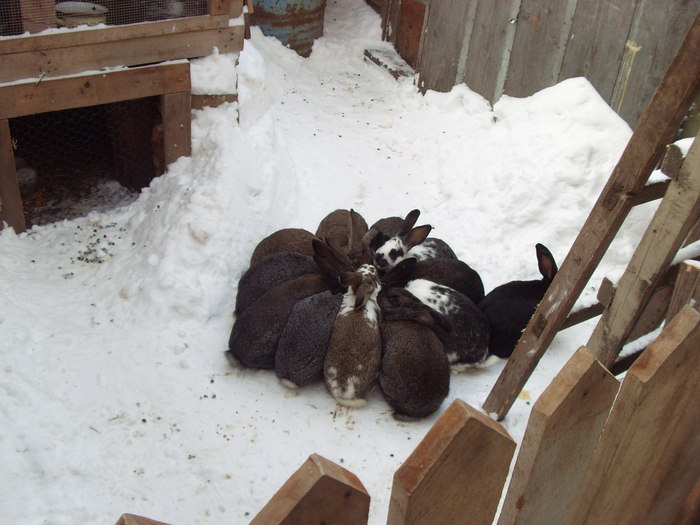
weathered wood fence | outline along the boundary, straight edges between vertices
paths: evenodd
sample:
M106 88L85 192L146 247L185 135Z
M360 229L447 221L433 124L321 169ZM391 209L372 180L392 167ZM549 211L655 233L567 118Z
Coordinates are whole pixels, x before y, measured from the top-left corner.
M449 406L394 475L386 525L520 525L545 524L585 525L616 524L691 525L700 521L700 363L700 313L690 304L684 306L628 371L621 385L584 346L575 353L534 405L509 481L505 486L516 445L501 424L458 399ZM291 477L252 521L251 525L304 525L323 523L330 525L367 525L370 498L358 477L344 468L314 454ZM683 297L688 297L688 282L697 298L700 266L690 262L682 269ZM117 525L156 525L153 521L125 514Z
M503 94L519 97L527 96L568 78L585 76L605 99L633 128L649 101L692 21L700 9L700 0L386 0L381 3L386 14L387 37L418 71L420 87L448 92L454 85L463 82L493 103ZM419 32L409 29L421 24ZM421 39L416 50L416 38Z

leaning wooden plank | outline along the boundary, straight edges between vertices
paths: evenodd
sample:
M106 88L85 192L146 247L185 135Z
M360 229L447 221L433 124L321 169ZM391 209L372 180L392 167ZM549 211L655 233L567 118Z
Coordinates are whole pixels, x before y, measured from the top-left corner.
M370 498L360 480L353 473L314 453L287 481L250 523L250 525L305 525L326 523L337 525L366 525L368 517Z
M156 95L189 91L190 87L189 62L183 60L166 64L122 69L46 80L38 83L32 82L9 84L0 87L0 118L11 118L52 111L82 107Z
M674 525L697 525L700 521L700 477L688 496L682 508L674 519Z
M605 523L628 525L643 523L670 468L688 442L691 431L697 427L700 410L697 402L700 392L700 313L690 307L685 307L637 360L627 373L600 440L585 475L581 488L566 522L567 525L594 525ZM700 463L695 461L685 468L700 469Z
M164 61L205 56L211 54L214 46L222 53L234 53L242 50L244 26L238 25L224 28L195 31L184 34L175 33L67 47L46 50L7 54L1 57L0 82L12 82L22 79L54 77L110 67L127 66L155 63Z
M669 304L666 319L668 323L685 305L692 304L696 309L700 308L700 263L693 261L684 261L680 265L676 282Z
M414 451L395 473L389 507L387 525L490 525L493 520L515 448L515 443L502 426L484 414L457 398L445 411Z
M590 459L619 387L619 383L588 351L585 347L581 347L558 374L533 406L514 469L506 498L497 525L547 523L558 524L563 523L580 486L585 469Z
M115 525L168 525L164 523L143 517L131 514L123 514L116 523Z
M0 231L3 227L3 223L6 223L13 228L17 234L26 231L26 226L18 181L17 177L11 137L8 119L0 119Z
M605 311L589 339L587 346L591 351L606 367L613 363L652 296L656 291L665 273L690 229L700 217L700 141L696 138L684 161L677 179L671 182L666 195L659 206L619 282L609 308ZM665 305L670 300L670 290ZM660 319L664 317L665 311L661 313Z
M634 133L552 283L484 404L484 409L502 419L507 413L542 356L562 326L565 320L631 209L630 201L646 183L651 172L655 168L667 145L672 142L700 84L700 15L695 19L685 39L637 126Z

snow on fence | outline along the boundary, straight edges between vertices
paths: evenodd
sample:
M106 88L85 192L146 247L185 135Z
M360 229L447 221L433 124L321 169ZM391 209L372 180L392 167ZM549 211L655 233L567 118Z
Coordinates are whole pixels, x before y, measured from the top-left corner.
M508 484L504 487L516 446L502 425L457 398L443 413L418 446L395 473L386 525L522 525L548 523L572 525L624 524L689 525L700 520L700 406L696 401L700 395L700 313L687 300L700 292L700 266L691 262L683 265L678 281L677 305L686 304L628 371L621 385L584 346L577 351L535 403ZM339 525L367 525L370 497L357 476L338 465L314 454L297 470L252 521L251 525L305 525L316 523ZM116 525L156 525L160 522L125 514Z

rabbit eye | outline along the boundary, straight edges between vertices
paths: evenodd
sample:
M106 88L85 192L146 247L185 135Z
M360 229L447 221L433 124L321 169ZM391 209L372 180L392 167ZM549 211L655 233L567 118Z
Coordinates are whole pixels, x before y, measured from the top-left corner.
M393 249L389 252L389 256L393 259L396 259L401 256L403 256L403 250L397 249Z

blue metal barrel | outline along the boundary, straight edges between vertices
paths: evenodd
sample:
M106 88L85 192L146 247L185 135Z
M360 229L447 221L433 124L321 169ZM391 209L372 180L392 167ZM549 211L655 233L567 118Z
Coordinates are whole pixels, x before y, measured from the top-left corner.
M296 51L300 55L306 57L310 55L314 40L323 35L323 24L326 4L326 0L254 0L253 23L259 26L263 34L275 37L285 45Z

